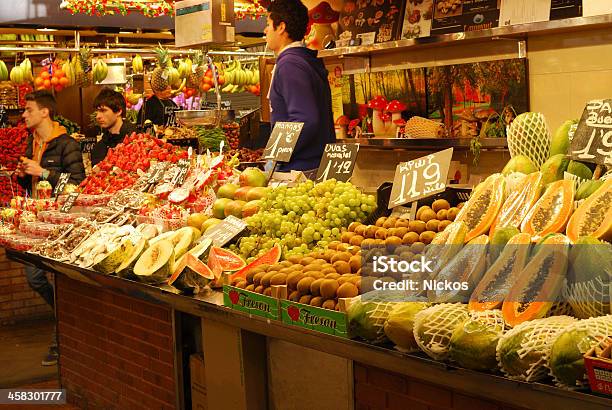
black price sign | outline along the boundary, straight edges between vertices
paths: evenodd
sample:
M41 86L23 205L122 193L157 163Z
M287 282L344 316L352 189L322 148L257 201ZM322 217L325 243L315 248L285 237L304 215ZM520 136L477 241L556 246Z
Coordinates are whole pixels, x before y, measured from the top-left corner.
M335 143L326 145L317 174L316 182L322 182L332 178L342 182L347 182L352 175L359 149L359 144L353 144Z
M60 208L60 212L67 213L70 211L79 195L79 192L73 192L68 195L68 196L65 201Z
M571 141L570 155L572 159L602 165L612 165L612 99L596 100L591 101L587 104L576 130Z
M399 164L396 169L391 195L389 202L389 209L444 191L446 187L446 181L452 158L453 148L451 148L440 152Z
M179 169L175 176L173 177L172 182L173 185L178 186L182 185L185 181L187 174L189 170L190 162L189 160L182 159L180 160L179 160L177 164Z
M221 222L208 229L202 236L199 242L206 239L210 239L215 246L222 247L243 231L247 225L243 220L230 215Z
M277 122L272 131L264 152L262 158L268 160L274 160L280 162L289 162L291 158L295 146L302 130L304 123L298 122Z
M61 173L59 177L58 181L53 191L53 196L57 197L57 196L63 192L70 178L71 174L69 173Z
M97 142L97 137L88 137L81 140L81 151L84 153L90 153L94 150L93 149Z

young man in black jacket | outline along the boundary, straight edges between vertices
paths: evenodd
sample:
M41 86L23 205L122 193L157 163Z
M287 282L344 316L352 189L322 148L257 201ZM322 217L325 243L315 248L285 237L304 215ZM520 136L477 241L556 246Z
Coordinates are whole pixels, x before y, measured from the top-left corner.
M125 136L137 131L136 126L130 122L121 118L125 115L126 109L126 104L123 95L106 87L97 96L93 104L96 111L96 121L102 130L102 134L98 137L98 141L94 146L91 155L92 166L94 166L103 160L106 156L109 148L113 148L119 144L123 140Z
M20 177L20 184L32 193L39 180L46 180L54 187L57 183L61 173L70 173L69 182L77 185L86 177L80 149L80 144L66 133L66 129L52 119L56 111L56 101L52 94L46 91L37 91L26 96L26 105L23 117L28 128L32 130L34 134L29 137L25 156L22 158L17 170ZM54 309L54 291L43 270L34 266L26 265L25 270L29 285L34 290ZM57 340L55 334L54 343L49 347L49 352L43 360L42 365L56 365L58 356Z

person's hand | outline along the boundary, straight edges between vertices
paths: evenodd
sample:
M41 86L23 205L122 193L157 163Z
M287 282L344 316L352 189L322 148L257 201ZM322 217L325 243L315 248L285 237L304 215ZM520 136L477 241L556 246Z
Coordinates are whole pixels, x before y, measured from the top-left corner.
M22 161L24 157L22 157L21 156L20 161L17 165L16 169L15 170L16 175L21 178L25 177L25 171L24 166Z
M22 158L22 164L23 172L26 174L39 177L41 176L44 169L41 167L39 163L33 160L26 158Z

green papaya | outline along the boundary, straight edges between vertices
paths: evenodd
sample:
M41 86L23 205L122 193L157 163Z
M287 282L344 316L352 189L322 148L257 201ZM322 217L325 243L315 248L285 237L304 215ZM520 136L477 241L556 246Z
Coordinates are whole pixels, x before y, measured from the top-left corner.
M530 158L524 155L516 155L510 159L503 169L502 172L503 175L508 175L513 172L520 172L524 174L529 174L537 171L538 170L536 166Z
M568 157L564 154L556 154L558 155L551 156L541 167L540 171L542 172L543 176L542 182L544 186L548 185L550 183L563 179L564 173L567 169L569 165L570 161Z
M598 188L602 186L604 182L603 180L588 180L581 184L576 192L575 198L577 201L585 199L595 192Z
M567 172L585 180L589 180L593 178L593 173L589 167L582 163L577 161L571 160L567 168Z
M567 120L556 130L551 142L550 155L552 156L560 154L568 154L569 147L570 143L569 136L569 132L572 126L578 122L577 120Z
M495 230L490 242L489 257L489 265L495 262L510 239L516 235L520 234L520 230L513 226L506 227Z

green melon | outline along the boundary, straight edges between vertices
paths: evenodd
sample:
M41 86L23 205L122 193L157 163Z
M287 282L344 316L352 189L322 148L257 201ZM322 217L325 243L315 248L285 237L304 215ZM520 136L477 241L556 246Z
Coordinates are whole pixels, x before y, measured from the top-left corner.
M504 332L504 322L500 310L490 310L481 312L472 312L467 320L457 327L456 327L451 336L449 350L449 358L463 367L470 369L484 371L494 371L497 369L496 348L498 343Z
M133 268L133 272L137 279L143 282L151 284L159 284L165 281L171 274L171 269L174 265L175 260L174 251L174 247L172 243L166 240L160 240L153 244L143 252Z
M97 271L106 275L109 275L115 272L115 271L127 257L132 251L133 246L131 240L124 240L121 244L116 246L114 250L105 255L103 255L98 259L94 261L93 269Z
M136 279L133 273L133 268L136 262L140 257L144 251L148 246L148 241L144 238L140 239L133 248L132 251L115 271L117 276L128 279Z

